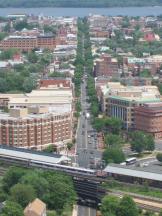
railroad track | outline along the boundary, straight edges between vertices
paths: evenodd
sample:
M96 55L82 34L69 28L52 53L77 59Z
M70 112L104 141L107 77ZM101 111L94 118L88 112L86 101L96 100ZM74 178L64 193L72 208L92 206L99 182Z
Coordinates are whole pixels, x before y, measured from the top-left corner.
M139 195L125 192L120 191L116 191L110 190L106 193L109 194L119 197L120 198L121 198L125 195L128 195L132 197L134 201L137 205L139 207L146 210L150 210L156 212L160 212L162 208L162 200L160 199L153 198Z

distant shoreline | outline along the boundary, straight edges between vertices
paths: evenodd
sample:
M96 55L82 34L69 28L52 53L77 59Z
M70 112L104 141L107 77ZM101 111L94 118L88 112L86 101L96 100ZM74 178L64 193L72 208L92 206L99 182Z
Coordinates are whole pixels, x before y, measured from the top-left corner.
M112 8L110 9L117 8L134 8L132 7L138 8L142 8L146 7L151 8L158 7L162 7L162 3L161 5L141 5L143 6L132 5L116 6L106 6L108 7L104 6L62 6L64 5L58 6L49 6L51 5L43 6L34 5L32 6L33 5L29 6L24 6L26 7L20 6L15 6L1 7L0 5L0 9L5 9L9 8L10 9L21 8L19 9L23 8L21 9L40 8L85 8L100 9L107 9Z

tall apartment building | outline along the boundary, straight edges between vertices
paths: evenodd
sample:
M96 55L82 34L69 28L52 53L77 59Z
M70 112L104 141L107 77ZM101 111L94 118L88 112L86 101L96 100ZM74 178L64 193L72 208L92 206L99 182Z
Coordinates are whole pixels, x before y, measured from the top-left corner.
M135 127L135 108L145 103L159 102L160 100L160 94L157 87L155 86L132 86L128 87L124 86L119 83L109 83L105 86L101 87L102 94L101 95L101 100L100 98L102 110L106 115L110 117L114 117L122 120L124 128L127 130L134 129Z
M10 36L5 38L5 39L0 42L0 48L6 50L10 48L16 48L22 51L29 51L36 48L43 48L41 49L47 48L51 50L53 50L55 48L56 44L54 36L45 36L47 35L39 36L21 36L13 35L15 36Z
M162 138L162 104L161 102L159 103L149 103L143 104L143 105L136 108L135 109L135 117L134 115L135 121L135 128L136 130L140 130L151 134L156 138L154 139L158 139Z
M110 76L115 77L119 76L119 70L118 63L117 59L111 57L111 56L104 54L106 55L102 55L101 58L96 60L95 63L94 69L94 73L96 77L101 76Z
M27 108L14 109L10 109L10 113L6 113L0 112L0 144L16 147L26 148L33 149L42 149L46 147L50 144L55 144L59 148L63 148L66 142L71 141L72 137L72 119L71 112L50 112L49 108L43 107L32 106Z

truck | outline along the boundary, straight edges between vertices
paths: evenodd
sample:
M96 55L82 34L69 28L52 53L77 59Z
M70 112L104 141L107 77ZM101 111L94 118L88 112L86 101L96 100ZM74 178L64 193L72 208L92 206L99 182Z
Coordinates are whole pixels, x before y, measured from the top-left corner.
M90 114L88 113L86 113L86 117L87 119L90 118Z

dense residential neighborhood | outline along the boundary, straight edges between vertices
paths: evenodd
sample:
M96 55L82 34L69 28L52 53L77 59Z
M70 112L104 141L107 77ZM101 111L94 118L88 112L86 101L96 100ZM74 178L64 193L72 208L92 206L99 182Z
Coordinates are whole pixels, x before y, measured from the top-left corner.
M147 216L162 215L162 171L161 167L162 157L162 16L137 17L119 16L105 16L97 14L91 14L85 18L69 17L57 17L40 15L10 14L6 17L0 17L0 165L0 172L2 177L0 181L0 215L29 216L95 216L99 215L106 216Z

